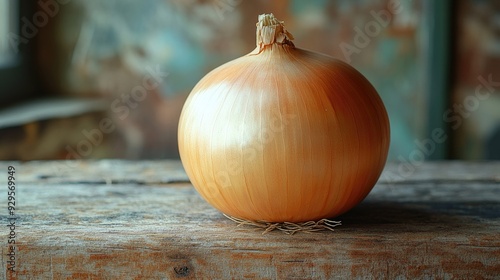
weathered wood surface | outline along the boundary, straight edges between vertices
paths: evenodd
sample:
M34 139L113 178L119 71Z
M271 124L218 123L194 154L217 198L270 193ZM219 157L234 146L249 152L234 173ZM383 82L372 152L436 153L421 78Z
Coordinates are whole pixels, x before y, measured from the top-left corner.
M1 207L2 237L2 270L6 272L7 234L7 202L6 198L7 165L16 166L17 194L16 262L17 279L238 279L247 278L270 279L356 279L498 279L500 274L500 162L480 163L446 162L424 164L409 173L396 164L388 164L384 175L365 201L349 213L337 218L343 224L333 232L301 233L290 236L275 231L261 236L261 231L246 227L237 227L201 199L189 183L178 161L103 161L70 162L0 162L0 175L4 188ZM9 273L1 273L0 278L8 279Z

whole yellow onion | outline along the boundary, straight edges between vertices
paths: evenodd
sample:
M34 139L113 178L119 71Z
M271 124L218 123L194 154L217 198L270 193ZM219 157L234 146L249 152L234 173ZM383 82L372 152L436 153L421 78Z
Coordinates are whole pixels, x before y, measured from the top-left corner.
M293 37L272 14L260 15L257 25L257 47L253 52L220 66L203 77L192 91L183 108L179 126L179 147L182 163L193 185L203 198L216 208L230 216L253 221L282 222L301 222L334 217L349 210L365 198L378 180L387 158L390 135L388 117L382 101L373 87L364 76L348 64L328 56L296 48L292 42Z

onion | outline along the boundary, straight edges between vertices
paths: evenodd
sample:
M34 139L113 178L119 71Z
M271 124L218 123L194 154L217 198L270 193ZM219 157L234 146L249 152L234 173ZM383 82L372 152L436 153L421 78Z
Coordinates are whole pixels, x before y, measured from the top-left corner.
M292 42L293 37L272 14L259 15L257 26L257 47L251 53L222 65L209 73L194 87L183 108L179 125L179 150L183 165L193 185L203 198L216 208L227 215L252 221L283 222L301 222L334 217L347 211L363 200L374 186L385 164L388 152L390 133L387 113L377 92L364 76L348 64L328 56L296 48Z

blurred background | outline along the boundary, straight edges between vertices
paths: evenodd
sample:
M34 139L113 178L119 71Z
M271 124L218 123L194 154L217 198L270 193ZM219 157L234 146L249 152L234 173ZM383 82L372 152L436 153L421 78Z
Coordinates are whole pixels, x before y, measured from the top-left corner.
M454 159L477 160L500 159L500 2L491 0L460 0L452 1L414 0L317 0L313 1L291 0L276 1L210 0L50 0L28 1L0 0L0 160L105 158L152 159L163 158L178 158L177 141L177 125L183 102L198 80L215 67L252 51L255 46L255 24L260 13L274 13L294 36L296 46L330 55L350 63L366 76L379 92L388 110L392 129L390 160L407 161Z

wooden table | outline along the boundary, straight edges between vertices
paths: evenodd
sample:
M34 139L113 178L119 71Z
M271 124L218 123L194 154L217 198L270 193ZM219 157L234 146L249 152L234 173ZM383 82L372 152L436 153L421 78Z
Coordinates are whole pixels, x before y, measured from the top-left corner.
M261 230L250 227L238 227L204 202L192 188L179 161L135 161L101 160L69 162L0 162L0 177L3 183L1 220L2 226L2 272L0 279L15 276L19 279L236 279L248 278L269 279L350 279L354 278L373 279L500 279L500 162L480 163L450 162L425 163L412 169L401 164L389 163L379 182L365 201L350 212L338 218L343 223L334 232L302 233L288 235L275 231L262 235ZM15 166L16 192L16 274L6 273L9 258L7 196L7 169L9 165Z

